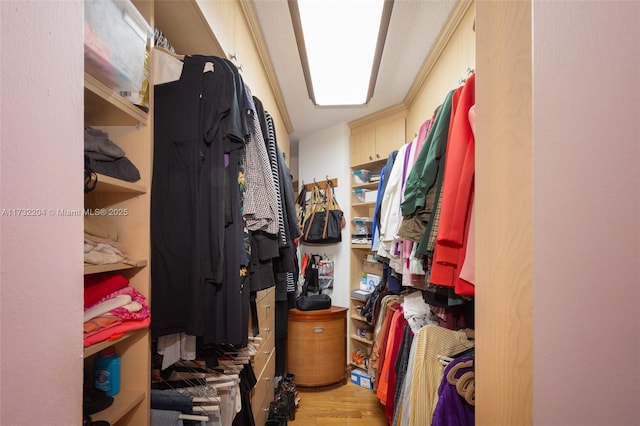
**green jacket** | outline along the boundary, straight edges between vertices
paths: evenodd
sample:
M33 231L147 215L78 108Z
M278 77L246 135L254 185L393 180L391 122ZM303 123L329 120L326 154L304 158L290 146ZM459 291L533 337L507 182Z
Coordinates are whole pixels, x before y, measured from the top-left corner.
M453 95L455 90L451 90L447 95L445 100L436 117L433 127L430 132L418 155L414 165L407 178L404 191L404 200L401 204L402 216L411 216L424 207L425 199L426 195L436 182L439 171L439 164L445 164L439 160L444 157L448 137Z

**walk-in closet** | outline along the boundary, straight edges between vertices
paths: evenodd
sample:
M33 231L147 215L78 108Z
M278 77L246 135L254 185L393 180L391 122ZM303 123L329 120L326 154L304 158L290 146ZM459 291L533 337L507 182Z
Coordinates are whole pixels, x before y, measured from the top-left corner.
M332 0L71 0L48 2L7 0L0 3L0 425L105 426L429 426L635 426L640 424L640 269L640 81L640 3L634 1ZM329 72L328 84L320 83L317 64ZM357 18L344 18L351 3L357 7ZM363 64L366 75L350 77ZM372 29L359 26L372 17Z

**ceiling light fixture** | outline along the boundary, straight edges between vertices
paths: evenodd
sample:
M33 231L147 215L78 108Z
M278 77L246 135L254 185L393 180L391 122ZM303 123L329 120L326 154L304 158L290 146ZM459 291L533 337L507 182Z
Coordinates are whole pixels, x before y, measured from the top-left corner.
M313 104L321 106L365 105L372 97L391 15L393 0L289 0L289 7L308 92Z

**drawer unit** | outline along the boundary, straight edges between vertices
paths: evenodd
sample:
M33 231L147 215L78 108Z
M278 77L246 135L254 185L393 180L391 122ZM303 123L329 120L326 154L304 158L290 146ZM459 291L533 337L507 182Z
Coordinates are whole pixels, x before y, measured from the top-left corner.
M256 311L258 322L259 332L257 336L261 339L253 341L257 346L257 351L252 360L252 365L257 382L251 393L251 403L255 425L264 425L267 418L270 404L274 397L275 363L275 287L274 287L257 292L256 299ZM253 336L253 316L250 323L249 335Z
M260 371L255 371L257 382L251 394L251 404L254 417L254 421L256 425L264 425L268 414L269 404L274 398L274 384L275 362L275 348L272 348L271 352L268 357L264 368Z

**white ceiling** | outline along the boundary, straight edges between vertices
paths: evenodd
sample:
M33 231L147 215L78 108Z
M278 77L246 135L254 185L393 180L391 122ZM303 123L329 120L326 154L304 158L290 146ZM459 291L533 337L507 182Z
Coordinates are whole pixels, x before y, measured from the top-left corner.
M456 0L395 0L377 81L373 96L368 105L353 107L317 107L309 100L287 3L283 0L255 0L255 9L293 127L293 133L289 136L294 146L298 140L323 129L342 122L347 122L397 104L402 102L455 4ZM332 2L341 0L324 0L329 8Z

